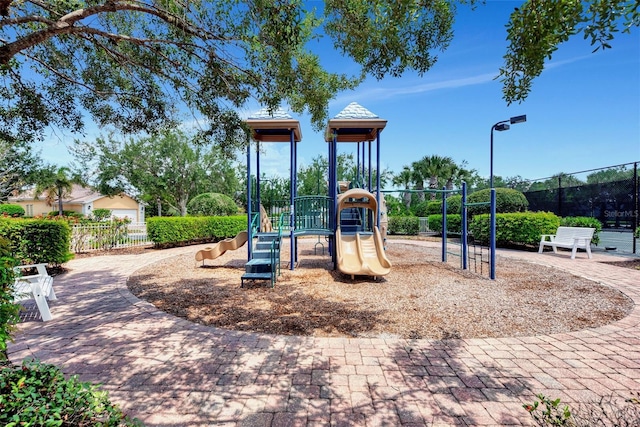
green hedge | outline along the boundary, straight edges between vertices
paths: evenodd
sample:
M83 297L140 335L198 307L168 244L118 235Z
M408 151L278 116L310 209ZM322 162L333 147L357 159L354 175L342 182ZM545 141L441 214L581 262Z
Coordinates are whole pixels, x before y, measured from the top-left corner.
M576 227L580 227L595 228L594 234L591 242L596 245L599 243L599 233L602 229L602 223L598 219L591 217L586 217L583 216L579 217L565 217L561 218L560 224L561 226Z
M419 235L419 218L414 216L403 216L401 217L393 216L389 217L388 234L393 235Z
M496 246L523 245L538 245L542 234L554 234L560 224L560 218L553 213L543 212L524 212L520 213L508 213L496 214ZM469 230L475 240L485 244L489 244L490 228L490 214L475 215L469 224Z
M11 217L23 217L25 213L25 210L20 205L12 204L0 204L0 216L5 215Z
M203 217L156 217L147 219L147 231L149 239L157 245L169 246L199 243L211 242L226 238L233 237L242 231L247 229L247 216L241 216Z
M459 214L447 214L447 233L462 233L462 216ZM435 215L430 215L428 218L429 230L440 233L442 233L442 214L437 214Z
M0 425L9 427L28 426L59 426L63 427L82 426L122 427L127 426L143 426L140 421L126 416L120 408L110 402L107 391L100 391L95 385L79 381L77 376L66 378L58 367L33 361L24 361L21 366L8 366L0 368Z
M416 216L423 217L428 217L432 215L442 214L442 199L437 200L433 200L425 201L421 203L416 207L415 212ZM461 214L462 197L461 195L453 195L447 198L447 214Z
M13 267L18 264L11 254L10 243L7 239L0 237L0 362L7 360L6 349L7 351L7 342L12 341L13 334L16 329L16 325L19 320L19 305L14 303L13 299L14 273Z
M496 212L500 213L519 212L525 212L529 204L529 203L523 193L513 189L505 188L496 188ZM485 189L469 194L467 202L470 203L483 203L490 202L490 189ZM484 204L486 205L472 206L467 209L470 216L481 214L490 214L490 204Z
M11 251L20 264L43 263L54 265L60 265L72 259L73 255L70 251L71 228L66 221L59 221L39 219L0 219L0 237L4 237L10 241Z
M223 194L217 193L203 193L190 200L187 206L188 213L192 216L232 216L238 214L238 207L232 198Z

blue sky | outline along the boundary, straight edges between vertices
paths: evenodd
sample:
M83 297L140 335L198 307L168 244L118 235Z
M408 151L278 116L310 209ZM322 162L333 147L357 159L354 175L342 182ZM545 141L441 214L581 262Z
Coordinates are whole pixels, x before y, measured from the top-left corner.
M561 46L540 77L534 81L533 90L525 102L507 107L502 95L500 81L493 80L502 64L507 42L505 25L512 10L522 1L489 1L473 10L460 5L456 18L454 38L449 48L440 54L437 64L422 77L410 72L400 78L370 79L353 91L341 93L330 103L329 114L332 118L351 102L357 102L389 122L381 135L381 165L395 172L423 156L434 155L449 156L459 163L464 160L482 176L488 177L490 130L493 123L526 113L528 122L511 126L508 132L494 132L494 174L506 177L519 175L526 179L544 178L561 172L572 172L636 161L640 161L640 30L634 27L632 34L618 34L612 43L613 49L592 53L593 47L579 35ZM298 149L298 164L308 164L316 155L326 155L327 147L320 133L312 131L308 116L293 116L301 122L303 139ZM267 175L288 175L288 148L287 144L269 144L261 162L261 170ZM44 160L65 165L71 157L64 155L65 146L71 143L73 136L57 136L46 143L42 153ZM349 72L352 65L333 51L328 40L317 47L325 66L332 71ZM354 150L354 144L340 144L339 153ZM242 114L246 116L260 107L250 104Z

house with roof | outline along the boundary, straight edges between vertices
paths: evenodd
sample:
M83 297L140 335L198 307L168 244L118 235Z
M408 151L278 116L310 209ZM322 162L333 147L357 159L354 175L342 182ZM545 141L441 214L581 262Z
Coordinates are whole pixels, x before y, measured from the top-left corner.
M74 184L70 193L63 201L63 209L66 211L74 211L90 217L95 209L109 209L112 213L112 217L117 218L127 218L134 222L145 222L144 205L128 195L124 194L113 196L106 196L88 187L84 187L78 184ZM35 198L34 189L30 189L19 194L8 198L9 203L22 206L25 210L25 217L46 216L49 212L56 211L58 205L56 200L52 206L47 203L45 194Z

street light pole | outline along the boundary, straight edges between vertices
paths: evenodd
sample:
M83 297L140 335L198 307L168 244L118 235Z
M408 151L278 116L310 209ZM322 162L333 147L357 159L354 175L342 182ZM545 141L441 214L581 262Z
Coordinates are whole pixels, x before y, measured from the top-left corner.
M490 279L495 281L495 264L496 242L496 192L493 180L494 176L493 171L493 130L505 131L510 129L510 124L516 124L526 122L526 115L512 117L508 120L499 121L491 127L490 142L490 194L490 275Z
M493 181L494 174L493 171L493 131L495 130L500 131L504 131L509 129L511 125L507 124L510 121L508 120L498 122L492 126L491 130L490 141L490 184L489 182L490 188L494 188Z

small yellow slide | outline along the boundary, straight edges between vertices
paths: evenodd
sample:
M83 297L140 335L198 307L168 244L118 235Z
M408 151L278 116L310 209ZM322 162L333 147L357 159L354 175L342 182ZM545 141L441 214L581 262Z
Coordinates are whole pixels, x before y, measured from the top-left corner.
M385 253L379 229L375 226L374 233L365 233L359 232L351 234L344 234L338 229L336 235L336 244L337 266L340 271L345 274L351 275L353 280L354 275L383 276L389 273L391 268L391 263Z
M204 262L205 259L215 259L222 255L229 250L235 250L243 246L248 240L248 231L242 231L233 238L228 238L219 242L214 246L205 248L197 252L195 256L195 260Z
M336 232L336 262L338 270L345 274L351 275L352 279L357 275L364 275L377 277L386 275L390 272L391 264L385 253L383 241L380 230L374 221L371 232L364 232L342 233L340 226ZM378 205L374 195L366 190L354 188L347 191L338 197L337 220L340 221L340 214L342 210L355 207L371 210L375 221L377 209Z

